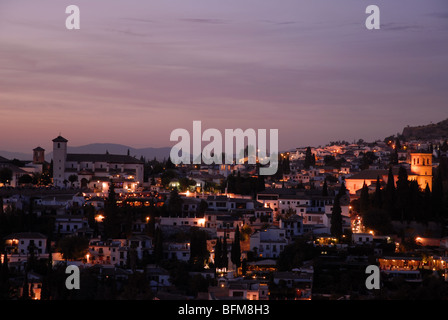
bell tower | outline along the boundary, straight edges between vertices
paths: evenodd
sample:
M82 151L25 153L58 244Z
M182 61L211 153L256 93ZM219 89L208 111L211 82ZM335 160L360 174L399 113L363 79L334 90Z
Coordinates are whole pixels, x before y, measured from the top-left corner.
M411 153L411 172L417 175L417 181L422 189L426 189L426 184L428 184L431 191L432 191L432 153Z
M68 140L59 135L58 137L52 140L53 142L53 182L54 186L63 187L65 178L65 166L67 151L67 144Z
M33 164L43 164L45 161L45 149L44 149L39 146L33 149Z

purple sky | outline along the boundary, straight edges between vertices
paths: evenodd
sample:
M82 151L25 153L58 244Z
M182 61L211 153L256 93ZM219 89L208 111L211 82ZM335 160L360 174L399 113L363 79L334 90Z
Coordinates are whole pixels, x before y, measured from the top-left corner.
M393 1L327 0L137 0L74 0L0 0L0 150L27 152L39 145L50 151L52 139L60 133L74 146L97 142L121 143L136 147L158 147L174 145L168 140L174 128L192 129L192 120L201 120L203 128L279 129L279 148L286 149L300 146L325 144L330 141L362 139L370 141L401 131L403 127L441 121L448 117L448 6L447 0L397 0ZM381 30L370 31L365 28L365 7L374 3L381 8ZM81 30L71 31L65 29L65 7L71 4L79 5L81 12Z

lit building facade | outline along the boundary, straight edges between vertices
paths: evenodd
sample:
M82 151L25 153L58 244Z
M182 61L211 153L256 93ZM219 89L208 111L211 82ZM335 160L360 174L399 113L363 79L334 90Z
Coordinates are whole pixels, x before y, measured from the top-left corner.
M411 161L411 170L416 176L415 178L419 184L422 189L425 189L427 184L432 191L432 153L411 153L410 157Z
M143 183L143 162L129 155L106 154L77 154L67 153L67 146L68 140L59 135L57 138L53 139L53 184L58 187L66 187L72 185L78 187L87 187L97 189L100 191L104 191L103 189L108 188L108 183L112 178L115 184L119 183L122 188L134 191L137 187ZM75 175L77 178L75 182L70 181L70 176Z

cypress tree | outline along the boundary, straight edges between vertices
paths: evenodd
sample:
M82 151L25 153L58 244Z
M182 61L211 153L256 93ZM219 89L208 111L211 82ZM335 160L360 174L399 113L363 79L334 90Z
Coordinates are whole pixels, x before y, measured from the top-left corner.
M115 188L114 184L112 180L110 180L108 196L105 205L104 234L106 238L116 238L120 237L121 227L120 221L118 213L118 209L116 203L116 197Z
M438 220L443 218L443 197L444 193L443 186L443 181L441 169L439 164L439 168L438 168L434 177L432 192L432 199L431 204L432 210L432 214L435 219Z
M51 280L53 277L53 265L52 254L51 245L47 244L48 249L47 250L49 254L49 258L47 262L46 268L46 272L43 278L41 292L41 300L49 300L51 297Z
M403 221L410 218L408 215L410 190L409 187L409 183L407 171L404 167L400 166L399 171L397 183L397 205L398 213L400 216L400 220Z
M422 222L424 217L422 204L423 204L423 199L421 191L418 183L417 180L412 180L409 184L409 197L408 204L409 208L408 219L411 220L415 220L421 222Z
M218 238L214 249L214 260L215 266L217 269L221 269L223 268L222 257L222 243L220 238Z
M344 180L341 184L341 185L339 189L338 196L341 198L346 195L348 190L347 189L345 185L345 184Z
M28 272L25 272L23 285L22 286L22 295L21 299L25 300L29 300L30 298L30 288L28 280Z
M373 206L377 208L382 208L383 205L381 185L380 184L380 179L378 175L377 179L376 184L375 194L374 192Z
M427 183L424 191L423 200L423 214L424 214L426 218L424 219L427 221L431 221L433 220L432 209L432 205L431 196L432 196L430 188L428 183Z
M365 182L365 180L361 191L360 200L360 213L363 215L368 211L370 207L369 190Z
M339 195L337 195L334 202L333 207L331 218L331 225L330 229L331 235L339 239L341 238L343 232L342 231L342 212L340 204L340 199Z
M182 214L182 208L183 200L176 189L174 189L170 192L170 196L168 202L168 208L169 216L173 216L174 217L183 215Z
M387 182L385 190L384 205L391 219L395 217L395 208L396 192L394 178L392 170L392 167L389 167L388 179Z
M311 148L308 146L306 150L304 164L305 169L309 169L310 167L315 165L315 158L311 151Z
M162 261L163 257L163 236L161 228L156 228L154 232L155 232L154 241L154 256L156 264L158 264Z
M7 252L5 248L4 253L4 257L3 262L1 266L0 273L0 298L1 300L5 300L10 298L10 292L9 271L7 255Z
M237 226L235 233L235 238L231 248L231 260L234 265L236 265L237 271L241 264L241 254L240 237L239 226Z
M322 191L322 196L328 196L328 190L327 181L325 178Z
M224 234L222 245L222 267L227 269L228 265L228 250L227 245L226 234Z

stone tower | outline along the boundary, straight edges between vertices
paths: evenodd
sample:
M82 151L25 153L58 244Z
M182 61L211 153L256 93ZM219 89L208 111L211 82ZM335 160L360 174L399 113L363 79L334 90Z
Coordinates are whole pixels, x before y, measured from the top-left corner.
M65 165L67 153L67 144L68 140L59 135L58 137L52 140L53 142L53 182L54 186L63 187L65 178Z
M45 161L45 149L44 149L39 146L34 149L33 150L33 164L43 164Z
M417 181L422 189L426 188L427 183L432 192L432 153L411 153L411 172L417 175Z

